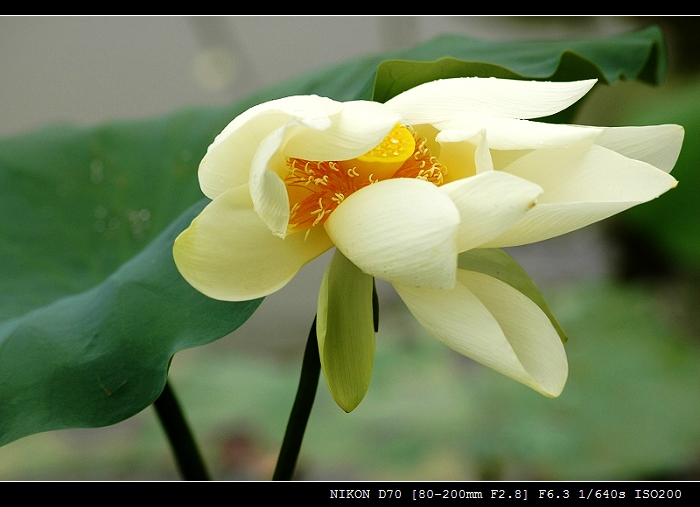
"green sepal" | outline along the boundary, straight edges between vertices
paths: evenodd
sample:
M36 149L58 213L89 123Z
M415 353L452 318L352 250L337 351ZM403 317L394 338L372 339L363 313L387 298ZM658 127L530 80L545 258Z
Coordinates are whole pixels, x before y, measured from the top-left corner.
M523 268L507 253L500 249L475 249L459 254L458 261L458 268L483 273L499 280L511 286L532 300L545 314L549 319L564 344L568 339L566 333L558 322L541 292L534 282Z
M373 300L373 277L364 273L344 256L340 251L336 250L322 281L318 303L317 333L321 365L331 394L338 405L346 412L350 412L358 406L368 390L372 374L375 350L375 342Z

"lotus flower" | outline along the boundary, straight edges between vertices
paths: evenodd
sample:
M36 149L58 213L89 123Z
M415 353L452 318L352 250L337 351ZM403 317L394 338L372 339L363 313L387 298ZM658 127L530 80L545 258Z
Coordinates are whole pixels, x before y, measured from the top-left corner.
M318 96L293 96L260 104L239 115L216 137L199 166L200 186L212 201L174 243L174 257L179 270L192 287L213 298L237 302L265 296L282 288L302 266L334 246L337 250L322 283L318 305L318 340L324 374L336 402L346 411L353 410L365 396L371 376L374 345L372 298L373 276L390 282L423 327L449 347L550 397L560 395L569 372L563 344L543 305L502 273L513 268L493 248L527 244L567 233L659 196L677 184L668 173L676 162L684 130L676 125L606 128L540 123L529 120L552 115L575 103L593 87L595 80L571 82L533 82L487 78L458 78L428 82L400 94L383 104L365 101L341 102ZM483 269L485 258L500 269Z

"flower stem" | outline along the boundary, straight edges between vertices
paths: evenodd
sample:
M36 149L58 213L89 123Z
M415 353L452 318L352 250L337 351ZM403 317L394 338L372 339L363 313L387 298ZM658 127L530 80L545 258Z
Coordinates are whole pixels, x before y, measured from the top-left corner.
M374 330L376 334L379 330L379 303L378 294L376 288L376 281L373 277L373 292L372 296L373 316Z
M164 390L154 403L154 407L174 453L179 471L184 480L211 480L196 443L183 413L171 387L166 379Z
M321 369L316 330L316 318L314 318L309 334L304 354L299 384L296 396L289 419L275 470L272 479L277 480L291 480L295 468L304 434L316 394Z

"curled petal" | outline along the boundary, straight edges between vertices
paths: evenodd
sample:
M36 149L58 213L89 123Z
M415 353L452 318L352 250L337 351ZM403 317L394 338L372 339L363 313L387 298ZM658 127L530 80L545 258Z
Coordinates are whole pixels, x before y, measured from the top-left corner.
M286 186L279 174L284 171L285 163L284 159L278 152L288 130L292 129L296 126L294 121L290 121L286 125L275 130L261 142L254 156L250 166L249 183L249 189L254 209L269 229L271 233L283 239L286 235L290 216L289 199Z
M562 392L568 373L568 367L563 346L556 331L540 308L528 298L510 286L490 276L460 269L457 274L457 284L453 289L447 290L411 287L394 284L396 290L423 327L435 337L458 352L530 387L547 396L556 397Z
M565 331L558 322L546 300L534 282L527 273L511 256L501 249L491 249L477 248L459 254L458 268L465 270L479 272L499 280L509 285L533 301L546 315L557 332L562 342L566 343L568 339Z
M312 230L307 239L303 232L291 235L284 239L274 236L253 209L248 187L244 185L227 191L211 202L193 222L175 241L173 253L178 270L191 285L204 294L215 299L231 301L243 301L265 296L278 290L288 283L300 268L330 248L332 244L322 227Z
M393 282L417 286L450 287L454 285L457 257L455 237L460 218L459 213L451 199L435 185L419 179L400 178L381 181L366 187L352 194L342 202L325 223L326 231L339 250L365 273Z
M684 136L684 128L678 125L666 125L627 127L617 127L605 129L604 133L595 143L599 145L633 159L645 162L666 172L670 173L678 158Z
M310 160L331 160L335 161L352 159L364 154L379 144L395 125L401 121L401 117L396 113L382 104L366 101L344 102L342 109L332 116L330 126L322 131L317 131L310 129L300 129L290 136L283 150L285 156Z
M491 171L494 169L485 130L453 130L440 131L435 139L440 145L440 161L448 170L443 179L446 183L470 177L480 173Z
M474 157L476 173L479 174L494 170L494 165L491 153L490 145L487 139L486 131L482 130L479 135Z
M258 105L246 111L234 119L214 140L200 164L198 176L201 188L205 195L212 199L231 188L248 183L250 163L262 140L275 130L293 120L315 130L324 129L330 126L329 117L338 113L343 108L343 104L327 98L313 96L293 96L267 102Z
M528 119L549 116L565 109L576 102L592 88L596 80L565 82L545 82L470 77L439 80L426 83L406 91L389 100L385 104L400 114L410 124L434 123L447 121L474 114L495 117Z
M653 199L677 185L676 180L668 174L644 162L631 159L598 145L588 146L583 143L570 147L548 150L536 150L520 158L506 167L505 171L538 184L544 189L537 206L512 228L483 246L488 247L514 246L548 239L577 229L606 218L636 205Z
M490 171L475 176L443 185L439 188L451 198L460 212L461 220L457 233L457 251L463 252L479 246L503 233L520 220L531 209L542 192L542 188L528 181L500 171Z
M340 104L341 108L330 117L292 117L283 124L271 130L267 136L257 141L255 150L245 172L249 175L248 182L255 209L274 235L284 238L287 232L290 214L286 187L282 179L286 173L286 158L291 157L309 160L346 160L362 155L377 145L387 135L400 119L398 115L380 103L357 101ZM266 117L262 115L253 118L250 122L261 123ZM229 167L230 171L241 173L242 168ZM275 121L267 125L276 125Z

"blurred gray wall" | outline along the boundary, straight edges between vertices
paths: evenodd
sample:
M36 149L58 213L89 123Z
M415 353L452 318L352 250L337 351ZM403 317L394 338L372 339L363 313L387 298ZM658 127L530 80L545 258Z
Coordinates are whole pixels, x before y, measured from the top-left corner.
M11 134L51 122L66 121L88 124L118 118L130 118L161 114L183 106L229 102L258 89L311 69L340 62L353 57L400 47L409 47L443 33L459 33L479 38L498 39L562 38L607 33L620 33L634 28L635 21L624 18L391 17L0 17L0 100L1 110L0 135Z

